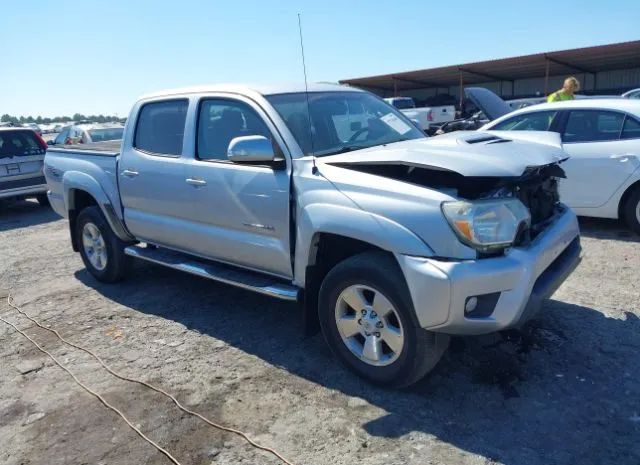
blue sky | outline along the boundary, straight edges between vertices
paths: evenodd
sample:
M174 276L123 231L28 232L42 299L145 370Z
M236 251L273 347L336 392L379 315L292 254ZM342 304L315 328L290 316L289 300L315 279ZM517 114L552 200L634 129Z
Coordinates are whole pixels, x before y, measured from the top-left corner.
M170 87L217 82L253 82L302 81L302 74L296 13L301 12L309 81L327 81L525 54L639 39L640 2L636 0L600 1L499 1L356 0L276 1L264 0L212 1L58 0L3 0L0 12L0 38L3 45L0 69L0 114L53 116L78 112L125 115L138 95Z

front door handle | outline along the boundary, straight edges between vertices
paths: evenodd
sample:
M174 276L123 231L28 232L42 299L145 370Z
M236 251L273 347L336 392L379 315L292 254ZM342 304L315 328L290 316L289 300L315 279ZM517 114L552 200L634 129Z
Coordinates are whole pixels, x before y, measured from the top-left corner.
M124 176L131 177L129 178L135 177L139 175L139 172L138 172L134 170L125 169L122 171L122 175Z
M207 183L205 180L196 178L187 178L186 181L188 184L196 186L203 186L207 184Z

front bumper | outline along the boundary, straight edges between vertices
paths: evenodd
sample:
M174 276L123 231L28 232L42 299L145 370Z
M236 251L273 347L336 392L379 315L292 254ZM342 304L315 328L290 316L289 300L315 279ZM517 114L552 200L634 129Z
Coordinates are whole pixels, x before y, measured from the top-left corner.
M543 301L550 297L580 262L581 249L577 219L572 211L567 208L527 247L514 247L501 257L461 261L449 261L401 255L397 257L406 279L420 326L434 331L452 334L483 334L521 325L539 309ZM493 310L481 316L469 316L465 314L465 305L470 297L496 295L491 305Z

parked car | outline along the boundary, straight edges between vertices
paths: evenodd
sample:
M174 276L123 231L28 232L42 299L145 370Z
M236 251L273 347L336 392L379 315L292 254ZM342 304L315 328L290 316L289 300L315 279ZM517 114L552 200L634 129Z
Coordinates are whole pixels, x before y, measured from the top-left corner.
M444 123L451 121L455 119L455 106L449 105L417 108L413 99L409 97L394 97L383 99L388 103L392 105L406 115L411 120L417 123L420 128L431 135Z
M46 195L47 187L43 172L43 162L47 145L41 137L31 129L8 127L0 127L0 200L21 199L31 197L35 197L42 206L48 205L48 200Z
M37 134L41 136L42 135L42 131L39 125L35 123L24 123L23 122L22 127L30 129L37 133Z
M640 99L640 88L636 89L634 89L627 92L623 94L622 95L623 98L636 99Z
M632 230L640 234L640 100L615 98L611 99L588 99L540 104L510 113L505 104L504 115L483 126L480 130L525 131L549 131L559 134L558 142L570 157L563 165L567 178L560 181L560 194L562 201L572 208L578 215L596 217L622 219L626 221ZM499 102L495 98L485 99L486 95L475 94L481 105L487 104L497 109ZM536 141L535 133L531 140Z
M80 253L87 269L98 281L115 282L125 275L131 256L282 299L301 302L308 329L317 321L331 349L349 368L374 383L396 386L412 384L433 368L446 348L451 334L485 334L520 325L527 320L567 277L580 260L579 228L574 213L559 202L555 179L562 175L562 151L551 146L518 141L516 137L500 142L477 133L447 138L427 138L402 113L368 92L335 85L287 86L248 88L228 85L181 89L144 96L132 108L119 150L113 142L49 148L44 162L53 210L69 219L73 249ZM350 118L349 108L360 109ZM369 115L363 126L361 113Z
M81 143L87 143L122 139L124 127L118 124L83 124L81 125L73 125L64 127L56 137L56 138L48 142L49 145L67 145Z

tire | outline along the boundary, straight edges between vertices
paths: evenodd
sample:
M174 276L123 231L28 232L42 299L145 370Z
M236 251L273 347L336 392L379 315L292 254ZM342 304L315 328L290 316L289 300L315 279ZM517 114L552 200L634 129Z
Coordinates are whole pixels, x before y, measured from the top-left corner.
M624 218L629 227L637 234L640 234L640 187L636 187L635 189L627 199L623 207L623 212Z
M107 222L98 206L91 206L83 209L79 214L76 221L75 237L82 259L87 270L99 281L110 283L119 281L125 277L130 264L130 258L124 254L125 243L116 236Z
M387 387L403 387L413 384L425 376L437 363L448 346L449 336L427 331L419 326L408 288L401 271L394 258L383 252L367 252L347 259L335 266L326 276L320 288L318 309L320 323L325 340L336 357L355 373L373 383ZM391 310L382 317L371 311L375 307L379 309L388 308L390 303ZM354 306L345 303L347 299L353 302L352 296L359 296ZM364 310L354 308L364 303L368 304ZM345 338L346 333L355 333L353 337ZM375 357L368 357L364 354L366 350ZM380 301L372 302L382 296ZM394 344L387 344L387 339Z
M50 203L47 195L45 194L38 194L36 197L36 199L40 206L45 207L49 207L50 205Z

